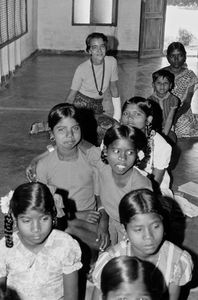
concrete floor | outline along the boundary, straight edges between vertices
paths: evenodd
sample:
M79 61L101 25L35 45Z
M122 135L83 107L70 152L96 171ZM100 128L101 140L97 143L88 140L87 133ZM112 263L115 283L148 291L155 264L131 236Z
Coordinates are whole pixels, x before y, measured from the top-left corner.
M26 61L21 68L17 70L12 78L6 86L0 89L0 116L1 120L0 143L0 197L4 195L11 189L26 181L25 172L25 168L33 157L44 150L49 142L47 134L43 133L36 136L31 136L28 134L31 123L41 120L46 120L49 109L56 104L64 101L70 86L73 74L76 67L80 63L86 59L83 55L52 55L48 56L44 55L35 55ZM148 96L152 93L151 82L151 73L156 70L167 64L165 58L139 60L125 56L118 59L120 91L122 102L133 95ZM179 185L191 181L198 182L198 139L193 138L191 139L179 139L178 144L180 152L180 156L176 155L179 160L176 166L172 172L173 178L174 190ZM191 253L198 270L198 241L197 237L198 227L198 217L191 219L187 217L183 244ZM197 58L187 58L188 66L198 74ZM112 107L108 100L110 95L107 93L104 100L104 106L107 113L112 114ZM187 300L198 299L198 293L192 291ZM3 217L0 213L0 237L3 233ZM198 278L195 274L194 281L194 286L198 286ZM195 204L197 199L193 199Z

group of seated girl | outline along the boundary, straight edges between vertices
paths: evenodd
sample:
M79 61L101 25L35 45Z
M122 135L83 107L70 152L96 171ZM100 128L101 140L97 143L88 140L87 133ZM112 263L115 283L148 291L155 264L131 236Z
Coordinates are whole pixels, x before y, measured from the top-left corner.
M6 201L5 230L5 237L0 240L0 287L4 292L7 288L16 291L17 297L22 300L48 299L54 300L63 299L72 300L83 299L78 292L78 270L82 268L81 257L81 250L77 241L67 233L56 229L56 209L54 199L47 185L39 182L31 182L19 185ZM165 238L165 232L168 239L168 213L163 205L164 199L147 188L142 188L128 192L121 200L119 204L119 217L125 231L125 238L115 245L110 247L98 257L92 276L95 288L91 299L96 300L102 295L103 299L146 299L150 300L159 299L178 300L180 295L181 288L191 280L193 264L190 255L185 251L176 246ZM13 222L16 222L17 229L13 231Z
M169 188L169 177L166 170L170 161L171 153L171 147L160 134L152 130L152 107L148 100L140 97L135 97L124 103L121 121L121 125L116 125L107 130L103 142L103 147L102 151L98 148L88 143L81 139L80 113L73 105L65 103L56 105L49 113L48 122L51 130L51 134L55 140L56 146L38 157L34 159L27 172L31 180L34 180L35 170L37 180L42 182L48 185L54 194L57 188L68 191L68 199L75 201L76 211L76 218L81 220L80 226L76 223L76 219L67 222L68 230L72 230L73 235L76 226L81 228L81 231L77 230L77 234L81 234L82 239L84 226L94 232L97 226L98 234L98 241L100 244L100 248L106 247L108 243L107 222L111 224L110 229L111 241L114 245L119 239L119 231L122 237L122 228L119 224L118 205L122 197L133 188L133 189L145 187L152 189L150 181L146 175L148 174L153 175L154 179L160 186L162 193L171 197L171 192ZM64 207L63 203L59 202L58 207ZM85 230L85 239L87 242L86 232ZM100 220L98 225L99 216Z
M161 106L164 118L162 133L168 135L171 131L179 100L168 92L174 86L171 77L164 72L153 75L154 94L151 100L140 97L133 97L125 102L121 111L120 100L117 85L117 64L115 59L106 56L107 40L103 34L95 33L87 37L86 44L90 59L77 68L67 100L75 104L61 103L54 106L50 111L48 117L48 125L54 145L44 153L35 158L27 169L27 175L31 182L20 186L14 191L5 220L5 238L1 239L0 278L1 283L15 289L24 300L45 299L84 299L84 295L78 295L78 270L84 267L84 261L81 262L81 251L84 252L83 243L93 250L104 252L98 258L93 274L93 279L97 289L94 290L93 299L98 300L100 287L104 299L113 299L117 294L124 299L123 290L140 298L178 300L181 287L191 280L192 264L190 255L164 238L165 224L168 220L161 205L161 195L172 197L170 186L170 180L167 170L171 156L171 147L164 137L157 132L155 125L154 101ZM124 255L134 257L131 261L130 278L142 277L139 282L131 282L129 288L123 282L106 285L108 281L108 264L101 277L102 268L111 258ZM85 140L86 134L82 108L92 110L98 125L98 134L97 145L102 141L101 148L94 146ZM110 87L114 109L114 119L103 114L102 97L108 87ZM174 62L180 59L184 65L185 57L180 58L181 53L170 59L176 70L181 64ZM150 283L147 282L147 262L154 264ZM12 235L13 217L19 230ZM174 104L162 102L170 98L174 100ZM123 264L121 259L111 264ZM160 85L166 86L165 91L161 91ZM157 274L161 274L163 284Z
M68 191L68 198L74 200L76 207L75 218L68 220L66 215L65 231L87 243L91 247L103 251L109 246L109 237L112 246L123 241L126 234L119 215L119 204L121 199L132 190L147 189L148 193L153 190L152 184L146 174L153 174L154 179L159 183L162 193L167 195L165 187L169 190L166 184L168 176L166 169L167 169L171 154L171 147L160 134L152 130L152 104L150 101L140 97L134 97L124 103L121 119L121 125L116 125L108 129L103 140L102 150L84 141L81 137L80 115L78 109L71 104L63 103L59 104L52 108L48 117L48 121L51 131L51 135L54 137L56 145L38 158L34 159L33 163L27 170L30 177L36 169L36 176L37 180L46 184L50 187L52 193L56 194L57 189L63 189ZM88 197L84 197L84 190L87 191L86 196L91 191L93 207L86 206ZM160 239L160 246L163 239L163 233ZM93 299L97 299L97 295L93 295ZM55 205L60 209L60 203ZM169 248L171 244L164 243ZM149 244L145 247L154 247ZM154 228L159 226L154 223ZM94 202L97 198L98 203ZM171 299L179 299L174 297Z

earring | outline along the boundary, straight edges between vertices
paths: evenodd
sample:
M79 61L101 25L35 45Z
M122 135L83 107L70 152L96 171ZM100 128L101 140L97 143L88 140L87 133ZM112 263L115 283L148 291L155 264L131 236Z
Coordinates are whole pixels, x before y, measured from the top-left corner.
M51 142L52 145L55 145L55 139L54 135L50 132L49 134L49 138Z
M52 223L54 228L58 227L57 226L57 217L54 217Z
M152 129L152 124L148 122L146 124L146 136L149 137Z
M129 240L128 239L128 235L126 230L123 225L122 229L123 233L123 241Z
M50 134L50 141L52 142L56 141L55 140L54 136Z

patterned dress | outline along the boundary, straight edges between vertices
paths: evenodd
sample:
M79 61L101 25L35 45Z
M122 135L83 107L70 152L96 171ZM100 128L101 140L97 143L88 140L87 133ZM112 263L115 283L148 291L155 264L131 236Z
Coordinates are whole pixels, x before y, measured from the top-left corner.
M158 253L158 258L156 264L156 268L160 271L163 276L164 280L164 286L168 288L171 283L173 283L178 286L182 286L186 284L191 280L192 276L193 263L190 254L186 251L181 249L172 243L168 241L164 241ZM115 257L117 257L125 255L130 256L134 256L132 249L132 246L129 240L124 240L126 241L122 241L116 245L111 247L106 251L100 255L98 259L94 270L92 276L94 284L100 290L100 280L102 269L106 265L108 261ZM162 294L166 294L166 289L162 290ZM152 277L156 278L153 272Z
M63 285L63 275L66 275L78 270L82 267L81 260L81 251L77 241L72 238L71 236L64 232L56 230L53 230L47 239L42 249L36 254L25 247L22 243L16 231L13 235L14 246L8 249L5 245L5 238L1 239L0 244L0 278L7 277L7 285L17 291L21 300L64 300Z
M184 108L183 104L184 105L188 99L191 100L196 89L197 91L198 87L198 78L193 71L187 68L182 71L182 72L178 74L174 74L175 76L175 86L173 90L171 92L181 100L181 105L178 111L178 114L180 114L182 109ZM179 137L193 137L198 136L198 124L196 116L192 114L191 106L190 108L179 116L175 125L175 132L178 138ZM168 66L166 69L170 71L171 71ZM176 117L177 119L177 114Z
M81 109L84 116L83 122L84 128L84 138L94 144L100 145L104 137L106 130L112 126L119 123L110 116L104 113L103 105L102 105L104 93L106 92L111 82L114 82L118 80L118 71L117 62L115 58L111 56L105 56L105 61L104 82L102 90L102 95L99 95L95 83L90 58L78 66L75 72L72 82L71 89L77 91L73 104L77 107ZM95 72L96 80L98 87L101 87L102 76L103 70L103 64L99 65L95 65L94 68ZM97 136L97 141L94 140L94 136ZM92 112L94 114L94 118L92 121ZM93 122L96 121L96 124Z

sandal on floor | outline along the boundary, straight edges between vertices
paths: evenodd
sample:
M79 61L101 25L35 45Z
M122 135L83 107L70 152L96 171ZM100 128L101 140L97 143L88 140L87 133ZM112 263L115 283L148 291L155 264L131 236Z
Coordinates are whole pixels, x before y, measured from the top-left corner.
M31 135L36 135L36 134L49 131L49 128L47 123L43 122L36 122L32 123L29 133Z

